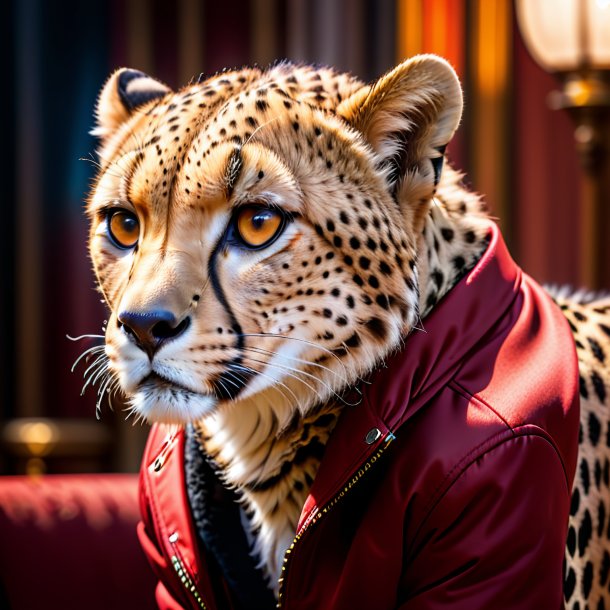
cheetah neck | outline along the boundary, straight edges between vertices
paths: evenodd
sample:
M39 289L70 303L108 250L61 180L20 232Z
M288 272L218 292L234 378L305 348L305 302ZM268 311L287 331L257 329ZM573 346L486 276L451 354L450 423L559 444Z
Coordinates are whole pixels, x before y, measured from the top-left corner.
M303 418L287 417L287 407L272 390L245 404L237 403L227 405L216 413L198 424L200 440L205 452L212 460L225 484L239 493L249 521L250 531L254 540L253 553L260 561L260 565L271 589L276 589L285 552L293 540L298 520L321 461L325 446L340 414L340 404L330 402L316 409Z
M298 520L321 460L326 443L334 428L341 410L341 403L334 401L319 407L305 417L295 415L294 410L271 391L241 402L226 405L198 424L200 440L205 452L213 461L226 485L238 491L249 520L254 541L253 552L258 559L271 589L275 589L280 574L284 553L293 541ZM458 186L459 176L447 167L447 176L440 184L434 201L431 205L419 243L418 270L420 281L420 310L423 318L434 306L476 262L485 248L489 225L478 197Z
M477 194L468 191L460 185L461 175L450 168L446 168L429 210L418 246L417 266L420 282L420 299L419 304L422 319L429 314L439 300L448 293L469 270L473 268L485 250L488 244L489 220L485 205Z

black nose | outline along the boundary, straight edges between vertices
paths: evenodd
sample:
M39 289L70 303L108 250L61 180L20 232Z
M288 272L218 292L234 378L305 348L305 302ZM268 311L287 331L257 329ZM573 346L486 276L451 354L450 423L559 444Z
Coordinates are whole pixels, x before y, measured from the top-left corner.
M118 317L118 324L129 337L151 357L164 343L181 335L188 327L190 323L190 318L186 317L179 321L172 312L165 310L152 310L143 312L121 312Z

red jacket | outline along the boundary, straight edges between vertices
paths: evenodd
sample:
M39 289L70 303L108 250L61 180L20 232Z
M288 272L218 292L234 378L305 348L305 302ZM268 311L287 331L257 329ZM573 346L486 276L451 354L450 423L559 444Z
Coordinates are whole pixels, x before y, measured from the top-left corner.
M578 416L577 362L572 337L562 314L539 287L514 264L495 226L488 250L473 270L441 301L424 321L425 331L412 333L402 350L375 373L360 405L346 409L335 429L302 512L294 544L286 554L279 606L293 610L401 609L406 610L512 608L539 610L563 608L562 570L571 488L577 456ZM141 541L158 576L157 599L161 608L225 608L227 602L214 598L204 556L199 552L186 498L183 463L184 436L155 425L151 433L141 470L141 501L143 520L138 527Z

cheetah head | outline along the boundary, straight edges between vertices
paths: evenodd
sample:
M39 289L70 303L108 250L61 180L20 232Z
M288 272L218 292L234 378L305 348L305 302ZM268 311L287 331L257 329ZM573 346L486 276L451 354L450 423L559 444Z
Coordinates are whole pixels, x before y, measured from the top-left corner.
M446 62L434 56L420 56L405 62L369 86L331 70L283 63L264 71L249 69L223 73L175 92L141 72L123 69L112 74L99 96L96 133L100 139L100 169L88 201L90 252L99 285L110 311L106 332L108 367L140 417L152 422L183 423L200 419L220 407L247 408L252 400L273 403L285 420L339 394L377 366L418 321L419 301L417 252L425 215L438 181L444 149L460 121L462 98L457 76Z

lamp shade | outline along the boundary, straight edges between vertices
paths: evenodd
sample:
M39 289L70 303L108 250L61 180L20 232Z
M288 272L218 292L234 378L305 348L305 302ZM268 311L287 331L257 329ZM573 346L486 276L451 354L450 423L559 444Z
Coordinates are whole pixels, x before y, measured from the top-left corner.
M517 17L524 41L535 60L546 70L552 72L562 72L583 69L610 69L610 0L516 0Z

